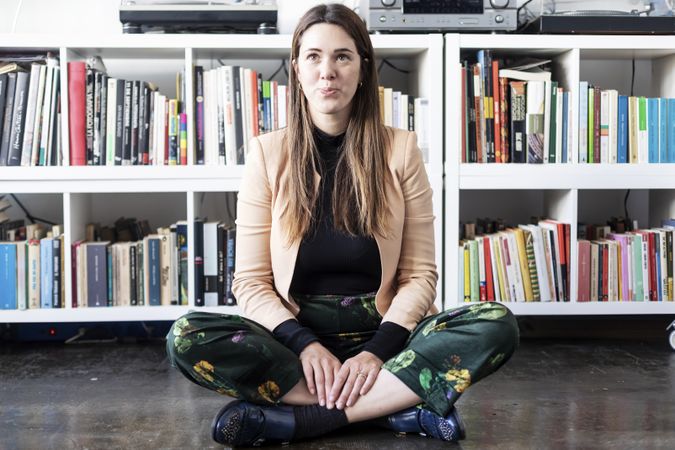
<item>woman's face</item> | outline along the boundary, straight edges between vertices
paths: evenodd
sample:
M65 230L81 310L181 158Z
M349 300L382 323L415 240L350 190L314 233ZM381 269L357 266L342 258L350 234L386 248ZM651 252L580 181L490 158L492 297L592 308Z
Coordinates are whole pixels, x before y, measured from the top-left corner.
M315 124L320 127L322 122L330 121L334 124L336 120L346 126L351 109L352 100L359 85L360 79L361 60L353 40L340 26L324 23L320 23L309 27L302 35L298 57L293 63L296 74L303 92L308 102L310 113Z

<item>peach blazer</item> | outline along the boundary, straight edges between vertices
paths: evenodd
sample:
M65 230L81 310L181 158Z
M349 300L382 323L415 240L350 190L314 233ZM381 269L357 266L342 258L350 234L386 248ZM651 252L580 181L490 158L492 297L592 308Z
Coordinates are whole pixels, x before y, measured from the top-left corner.
M289 293L300 242L288 246L279 220L286 206L286 188L283 178L287 165L287 156L282 153L282 141L285 131L279 130L252 139L238 196L237 212L236 257L233 292L245 316L272 330L281 323L296 316L300 309ZM435 262L432 193L415 133L399 129L387 128L390 135L389 168L393 181L387 183L386 194L390 212L390 237L375 236L381 259L381 283L376 295L376 306L385 321L395 322L411 331L426 315L437 312L433 304L438 276Z

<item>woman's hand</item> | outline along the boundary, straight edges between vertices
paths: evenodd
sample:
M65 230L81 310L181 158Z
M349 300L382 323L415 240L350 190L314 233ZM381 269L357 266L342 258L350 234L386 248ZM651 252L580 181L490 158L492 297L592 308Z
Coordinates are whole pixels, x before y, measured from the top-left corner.
M338 373L336 377L329 395L327 407L330 409L335 406L339 409L355 404L360 395L365 395L370 389L374 383L384 362L370 352L364 351L345 361Z
M334 382L335 377L341 366L340 362L331 352L318 342L313 342L306 347L299 355L308 389L313 396L316 392L320 406L326 405L326 398Z

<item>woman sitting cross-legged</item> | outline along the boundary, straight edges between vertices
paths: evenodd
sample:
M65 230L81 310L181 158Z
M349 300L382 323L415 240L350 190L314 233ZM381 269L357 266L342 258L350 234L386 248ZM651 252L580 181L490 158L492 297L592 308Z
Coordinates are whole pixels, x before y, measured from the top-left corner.
M518 329L511 311L497 303L474 304L438 313L433 305L437 283L431 189L414 133L383 126L380 117L375 56L365 25L353 11L341 5L320 5L309 10L300 20L292 39L288 127L252 139L238 199L236 270L232 289L245 316L192 312L176 321L168 335L167 350L172 363L192 382L240 400L228 403L214 418L213 438L220 443L240 446L294 441L321 435L350 423L372 420L395 431L420 433L447 441L462 439L466 433L454 404L467 387L495 371L511 357L518 343Z

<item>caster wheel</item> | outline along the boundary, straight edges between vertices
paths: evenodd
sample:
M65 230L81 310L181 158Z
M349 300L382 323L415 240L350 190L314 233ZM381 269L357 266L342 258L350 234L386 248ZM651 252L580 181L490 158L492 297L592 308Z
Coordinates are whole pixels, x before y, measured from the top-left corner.
M671 347L672 350L675 351L675 330L669 334L669 343Z

